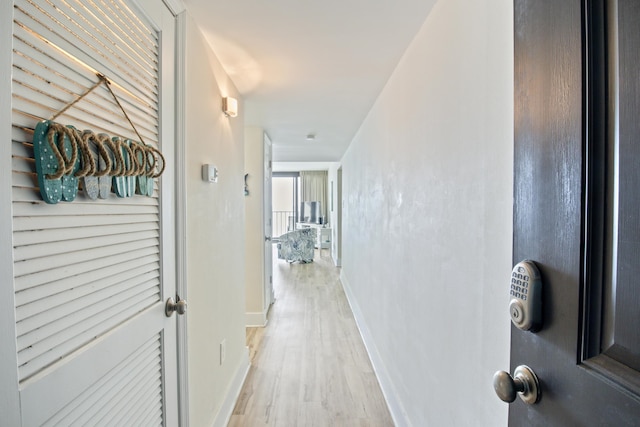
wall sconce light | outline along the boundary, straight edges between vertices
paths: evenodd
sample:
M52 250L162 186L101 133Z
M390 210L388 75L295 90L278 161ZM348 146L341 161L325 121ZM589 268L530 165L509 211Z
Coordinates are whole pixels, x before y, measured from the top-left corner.
M222 109L225 116L230 117L235 117L237 116L238 108L237 100L235 98L231 97L223 97L222 100Z
M202 165L202 177L203 181L211 183L215 183L218 182L218 176L219 178L218 170L214 165L210 164L206 164Z

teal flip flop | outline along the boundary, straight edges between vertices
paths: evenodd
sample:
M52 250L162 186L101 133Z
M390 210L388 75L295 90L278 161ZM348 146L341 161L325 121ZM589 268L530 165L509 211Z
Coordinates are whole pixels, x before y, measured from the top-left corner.
M57 146L57 139L59 135L53 138L53 144L49 143L48 132L51 122L49 121L41 121L36 126L33 137L33 146L37 177L41 195L44 201L49 204L57 204L62 198L63 193L61 175L59 168L64 169L64 165L59 165L59 159L62 160L60 153Z
M146 191L147 189L146 195L150 197L153 196L154 185L153 170L155 170L157 160L156 159L154 154L148 150L145 155L147 156L146 163L147 165L145 169L145 173L149 173L145 177L147 180ZM150 162L149 158L153 159Z
M132 152L130 148L130 140L120 141L122 153L124 160L124 168L126 172L124 176L117 176L113 178L113 186L118 197L124 198L133 196L135 192L135 176L131 176L132 172L135 167L135 163L132 157Z
M138 167L138 175L135 177L137 182L136 193L142 195L147 195L147 183L148 179L146 175L146 155L145 146L141 143L135 143L134 154L136 158Z
M127 158L129 162L127 168L132 170L131 175L126 177L127 193L127 197L132 197L135 195L137 176L136 177L137 163L134 153L132 149L132 141L127 139L126 144L129 149Z

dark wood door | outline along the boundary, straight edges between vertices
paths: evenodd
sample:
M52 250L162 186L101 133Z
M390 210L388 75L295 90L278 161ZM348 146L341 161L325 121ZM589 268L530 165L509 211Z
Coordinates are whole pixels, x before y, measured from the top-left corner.
M640 4L637 0L597 1L514 0L515 62L514 264L523 259L535 260L543 279L543 327L535 334L512 327L511 372L519 365L528 365L538 375L543 395L537 404L529 405L518 399L509 406L509 425L580 426L640 426Z

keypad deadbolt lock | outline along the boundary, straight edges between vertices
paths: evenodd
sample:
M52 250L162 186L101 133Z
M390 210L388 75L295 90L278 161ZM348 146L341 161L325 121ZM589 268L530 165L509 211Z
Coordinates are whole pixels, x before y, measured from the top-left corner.
M511 319L514 325L520 329L533 332L539 331L542 326L542 283L540 273L534 262L529 260L525 260L518 263L512 270L510 286L510 298L509 308Z

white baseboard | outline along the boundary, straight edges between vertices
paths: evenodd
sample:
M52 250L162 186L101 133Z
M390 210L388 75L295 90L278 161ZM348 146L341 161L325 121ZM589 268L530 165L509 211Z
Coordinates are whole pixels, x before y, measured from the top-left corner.
M398 400L393 382L387 371L380 355L374 342L373 337L364 319L361 311L351 291L348 280L342 270L340 274L340 279L346 296L354 316L359 331L363 341L374 371L379 383L384 397L396 427L411 426L401 401Z
M220 409L211 427L226 427L228 424L232 415L235 405L247 376L250 368L249 355L249 350L247 346L247 351L243 352L243 356L240 361L230 385L228 391Z
M267 316L268 310L263 311L265 312L245 312L246 320L246 327L266 327L268 320Z

